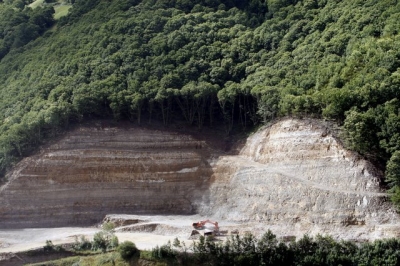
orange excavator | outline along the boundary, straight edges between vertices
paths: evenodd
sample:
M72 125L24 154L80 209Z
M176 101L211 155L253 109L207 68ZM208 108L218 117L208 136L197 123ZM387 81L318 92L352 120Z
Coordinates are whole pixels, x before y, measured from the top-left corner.
M206 231L212 232L212 231L216 233L217 234L219 233L219 229L218 222L213 222L209 220L206 220L202 221L196 222L192 224L195 229L199 230L206 229ZM210 224L214 226L209 227L205 225L207 224Z

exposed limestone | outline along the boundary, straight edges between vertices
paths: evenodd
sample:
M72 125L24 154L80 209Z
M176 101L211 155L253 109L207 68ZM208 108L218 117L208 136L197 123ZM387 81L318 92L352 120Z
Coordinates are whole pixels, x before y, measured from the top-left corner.
M400 219L388 201L387 196L379 187L380 174L366 161L343 147L320 121L287 119L261 129L250 137L237 155L223 155L209 143L187 135L142 129L100 128L82 128L72 132L62 140L39 154L21 162L9 176L10 180L0 191L0 228L11 228L84 225L100 222L108 213L135 214L198 214L221 221L244 222L243 227L256 233L270 228L280 236L299 236L305 234L327 233L342 238L372 239L380 237L400 236Z
M224 156L219 159L214 167L214 181L210 188L210 196L201 211L214 214L216 219L247 222L258 221L282 234L301 235L307 233L325 233L344 238L370 238L396 236L400 235L399 218L388 201L387 196L379 187L379 173L366 161L361 159L355 154L344 149L340 143L318 122L311 120L295 120L289 119L264 128L249 137L245 145L237 156Z
M211 153L205 142L181 134L143 129L134 129L108 128L104 129L83 127L72 132L61 141L53 145L38 155L24 160L10 175L10 180L0 191L0 228L49 227L62 226L89 225L100 222L107 213L180 214L191 214L196 212L196 202L205 195L212 170L208 162Z
M107 223L111 223L115 226L113 227L120 227L125 226L132 225L144 222L144 221L137 218L132 218L134 219L123 217L125 216L113 215L106 215L106 216L103 220L103 224Z

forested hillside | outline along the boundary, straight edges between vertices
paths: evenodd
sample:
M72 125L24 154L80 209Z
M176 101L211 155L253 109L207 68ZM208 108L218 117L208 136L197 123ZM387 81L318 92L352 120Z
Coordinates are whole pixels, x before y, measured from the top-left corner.
M387 181L396 193L393 199L400 204L400 119L399 115L400 55L400 3L395 0L266 0L238 1L206 0L186 1L146 0L94 1L76 0L68 16L61 18L54 27L44 33L40 31L30 40L18 42L18 30L26 20L15 20L8 28L0 24L3 56L0 62L0 150L0 168L2 173L16 161L30 152L46 139L55 135L71 123L94 117L113 117L117 120L126 119L142 124L157 120L167 124L183 120L192 126L202 127L224 122L227 134L234 128L247 128L280 116L311 116L337 120L344 127L348 147L368 157L387 170ZM18 10L5 7L6 3L0 3L0 11L9 16ZM6 36L17 36L6 45ZM21 8L22 13L31 11Z
M10 50L19 48L43 34L47 29L53 25L54 21L53 15L55 10L50 6L42 7L33 9L31 8L25 8L29 1L18 0L20 1L6 1L6 3L1 4L2 0L0 3L0 59L4 57Z

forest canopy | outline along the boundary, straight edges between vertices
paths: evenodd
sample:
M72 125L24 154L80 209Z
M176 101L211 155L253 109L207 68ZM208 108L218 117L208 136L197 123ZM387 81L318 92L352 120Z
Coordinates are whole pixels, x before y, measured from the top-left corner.
M4 174L7 169L42 143L67 127L71 123L94 117L112 117L117 120L128 119L135 123L150 123L155 120L162 121L165 125L182 120L199 128L212 126L223 120L227 134L234 128L248 128L280 116L309 116L334 120L343 126L347 146L372 160L385 171L387 163L388 184L395 195L400 192L400 176L394 169L400 169L399 153L400 147L399 87L400 83L399 59L400 55L400 2L393 0L266 0L239 1L197 0L146 0L94 1L75 0L68 15L55 22L51 17L54 11L51 6L35 9L29 9L23 1L0 1L0 148L0 171Z
M54 17L53 19L54 9L50 6L42 7L33 9L27 6L28 2L21 1L5 1L5 3L0 4L0 59L6 55L11 49L15 49L21 47L40 36L42 34L50 27L54 24Z

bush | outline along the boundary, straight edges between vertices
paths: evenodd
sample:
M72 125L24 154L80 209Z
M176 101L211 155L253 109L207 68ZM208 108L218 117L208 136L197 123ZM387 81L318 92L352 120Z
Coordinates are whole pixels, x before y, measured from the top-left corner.
M117 236L113 235L111 238L109 245L109 248L114 249L118 247L119 245L119 241Z
M96 233L93 238L92 249L95 250L101 250L104 252L106 251L108 244L108 242L106 238L105 233L101 231Z
M171 243L169 240L168 243L164 245L160 246L156 246L156 247L152 249L151 253L151 257L155 259L162 259L171 258L175 258L177 253L172 248Z
M54 245L51 240L46 240L46 244L43 248L43 250L47 252L52 251L56 251L58 252L63 250L63 247L60 245Z
M73 245L73 249L76 250L81 250L79 251L86 250L90 250L92 247L92 243L82 235L79 240L77 236L75 237L75 241Z
M51 240L46 240L46 245L44 247L44 251L53 251L54 249L54 245Z
M113 232L109 231L107 231L103 229L102 231L96 233L93 238L92 246L92 250L100 250L104 252L115 249L118 245L119 243L118 239L114 234Z
M120 253L121 258L127 261L131 259L138 251L138 250L136 246L133 242L129 241L125 241L119 245L118 249L119 255Z
M107 223L102 224L102 230L103 230L107 232L113 232L115 228L115 224L111 222L105 222Z

